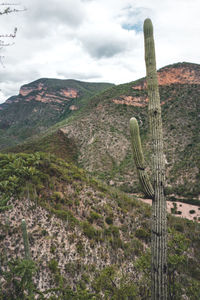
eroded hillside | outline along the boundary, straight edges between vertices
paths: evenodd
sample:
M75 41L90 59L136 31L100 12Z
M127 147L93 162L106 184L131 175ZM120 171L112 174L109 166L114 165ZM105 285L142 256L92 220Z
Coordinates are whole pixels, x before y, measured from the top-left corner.
M17 147L9 149L15 152L24 151L44 151L54 153L60 157L65 158L69 157L69 152L73 151L73 159L77 164L111 185L119 186L124 191L133 193L139 191L138 182L132 159L129 131L129 120L133 115L139 120L140 128L147 166L151 157L150 148L151 143L148 133L147 107L148 101L145 78L132 82L112 87L95 96L86 99L72 98L82 93L77 91L80 83L68 82L68 88L67 97L73 97L59 104L60 95L63 94L63 82L47 80L45 84L37 81L30 87L29 85L22 88L22 94L25 93L24 100L9 106L0 114L7 119L12 118L13 125L7 128L2 129L1 148L17 143ZM162 68L158 72L162 109L164 136L165 155L167 171L167 193L172 197L181 198L185 201L198 200L200 192L199 187L199 157L200 145L199 130L200 108L200 65L188 63L179 63ZM90 89L90 96L97 88L96 84L84 84L84 91L82 86L82 92ZM27 109L34 104L38 110L33 113L34 109L25 118ZM45 102L53 90L57 91L48 103ZM80 100L82 107L76 110L75 102ZM62 107L62 112L52 108L52 105ZM31 100L33 95L43 100ZM28 138L29 142L23 145L21 143ZM47 133L42 136L38 134L42 131ZM14 118L16 108L19 112ZM74 110L69 113L72 106ZM33 139L32 135L38 137ZM68 102L67 106L62 106ZM49 126L54 123L53 127ZM40 111L39 106L42 106Z
M111 184L116 184L126 191L134 192L138 190L137 185L137 178L132 161L129 132L129 120L133 115L139 120L140 127L147 165L150 159L150 146L151 142L148 135L147 112L147 104L148 100L144 80L138 81L112 88L98 96L93 98L89 105L82 113L82 115L75 118L70 122L60 124L61 130L69 137L74 139L79 148L79 152L78 161L81 166ZM198 199L200 191L199 188L199 156L200 146L199 133L200 101L199 97L200 91L200 66L196 65L183 63L167 67L162 69L158 72L162 108L167 175L167 188L169 193L185 197Z
M1 181L0 190L5 199L0 203L1 215L0 231L1 237L0 243L1 255L1 293L6 300L21 295L19 299L25 299L30 287L27 282L30 275L30 262L24 261L24 246L22 236L21 223L22 219L26 219L31 254L34 288L34 294L37 299L75 299L125 299L129 296L139 300L150 295L149 275L150 259L149 253L150 233L150 207L133 198L98 181L77 167L53 156L38 152L33 154L1 154L0 159L0 177ZM176 292L177 296L196 297L199 290L199 228L197 223L179 219L169 216L169 274L174 276L174 284L178 285ZM7 211L4 206L8 206Z

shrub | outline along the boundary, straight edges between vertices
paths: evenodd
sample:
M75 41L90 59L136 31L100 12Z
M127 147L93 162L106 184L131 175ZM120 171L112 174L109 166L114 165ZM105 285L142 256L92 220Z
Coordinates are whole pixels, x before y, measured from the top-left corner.
M109 216L105 218L105 222L109 225L113 224L113 218L110 216Z
M93 222L98 220L102 218L102 216L94 211L92 211L91 210L90 215L88 219L90 223L94 223Z
M149 241L148 240L150 237L150 232L146 231L144 228L138 228L135 233L135 235L136 237L145 241Z
M48 265L48 266L51 271L51 272L55 274L57 272L58 268L58 262L54 259L52 259L52 261L51 259Z
M92 239L96 241L99 241L100 239L101 231L100 231L96 229L86 221L82 223L82 226L84 234L90 239Z

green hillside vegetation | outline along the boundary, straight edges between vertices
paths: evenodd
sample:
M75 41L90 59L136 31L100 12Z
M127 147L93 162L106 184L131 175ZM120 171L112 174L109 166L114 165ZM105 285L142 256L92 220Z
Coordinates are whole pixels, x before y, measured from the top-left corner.
M82 169L53 155L39 152L34 153L0 154L0 186L1 200L0 204L1 218L0 230L1 242L1 299L28 299L27 294L32 294L40 299L150 299L150 250L150 207L114 188L108 186L90 175ZM169 296L175 299L182 299L183 295L195 300L199 299L200 282L199 227L197 223L169 216L169 245L168 272ZM31 259L24 259L23 241L20 223L22 218L27 220Z
M147 130L147 108L113 103L113 99L120 99L120 96L125 96L142 97L146 96L146 90L135 90L131 87L137 83L132 82L127 84L116 86L92 98L87 106L70 118L56 124L49 132L61 128L69 138L75 139L79 150L78 157L78 162L81 167L85 168L94 175L108 183L112 180L118 186L124 191L133 192L138 192L136 172L133 167L128 122L133 115L139 120L142 140L147 165L149 163L150 155L150 142ZM167 176L167 193L172 195L176 194L177 198L184 198L188 200L197 199L200 192L199 187L200 169L199 154L200 149L199 126L200 105L199 101L200 85L196 84L172 84L168 86L160 86L161 101L165 103L162 106L165 152L166 156Z
M0 149L6 148L24 142L28 137L36 136L40 133L46 131L51 126L61 120L73 115L74 111L70 110L70 106L74 105L80 108L87 103L88 99L94 95L114 85L109 83L90 83L72 80L48 79L40 79L24 86L34 90L27 96L14 96L9 99L11 103L5 103L1 104L0 117L0 131L1 135L0 140ZM39 85L37 84L43 84L47 90L47 93L51 93L56 96L60 89L72 88L78 90L78 97L76 98L68 99L68 101L61 101L61 103L55 102L46 103L34 100L39 91L33 89ZM34 97L31 101L27 101L27 97ZM14 102L17 98L18 102Z
M126 300L131 299L144 300L150 299L150 227L151 207L129 195L140 191L138 180L132 157L129 130L129 119L134 116L139 122L142 142L147 165L151 159L150 142L147 127L147 107L113 103L113 99L123 100L125 96L138 97L143 100L147 95L146 91L132 88L145 81L143 78L137 81L115 86L85 83L71 80L66 81L41 79L30 84L32 88L42 82L49 90L54 92L66 86L78 89L80 97L69 101L66 105L39 102L34 100L27 102L24 96L18 103L6 103L0 113L1 136L0 141L1 152L0 157L0 212L1 216L0 229L0 299L74 299L78 300L97 299ZM200 106L199 102L200 84L180 84L160 85L163 123L167 173L167 200L179 200L198 205L200 154L199 125ZM168 215L168 287L169 299L187 299L196 300L200 299L200 238L199 223ZM25 253L27 247L24 243L21 225L21 219L25 219L29 238L30 258ZM199 65L184 63L166 67L186 67L199 70ZM72 112L67 108L76 101L80 109Z
M46 147L46 140L51 139L58 135L57 131L64 133L68 141L66 144L68 148L73 146L76 153L76 163L88 171L95 176L109 184L111 182L122 190L131 193L139 192L138 182L132 159L129 131L129 119L134 116L138 119L140 127L142 142L147 165L149 164L150 154L150 142L147 129L147 107L142 107L113 103L113 99L123 99L124 96L128 96L145 98L147 95L146 90L136 90L132 88L145 80L141 79L136 81L112 87L91 98L84 102L85 104L71 115L47 129L45 135L39 136L37 131L36 140L31 137L31 129L29 135L28 142L16 148L10 148L9 151L29 151L31 148L37 151L49 151L63 158L67 157L69 151L63 147L61 152L57 146ZM160 93L162 105L162 110L164 134L164 152L166 155L167 179L167 188L166 192L171 200L178 200L199 205L198 195L200 194L199 182L200 175L199 170L200 166L199 155L200 148L199 127L200 103L199 105L200 84L172 84L168 85L160 86ZM186 63L167 66L175 68L183 67L199 69L199 65ZM20 125L17 130L15 140L19 138L24 129ZM55 144L59 140L55 137Z
M28 139L27 141L16 146L1 150L3 154L8 152L13 153L28 153L41 152L49 153L53 154L60 158L62 158L66 161L73 162L77 163L78 151L77 146L73 139L68 138L61 130L57 130L53 132L45 134L41 136L41 135L33 140L32 138Z

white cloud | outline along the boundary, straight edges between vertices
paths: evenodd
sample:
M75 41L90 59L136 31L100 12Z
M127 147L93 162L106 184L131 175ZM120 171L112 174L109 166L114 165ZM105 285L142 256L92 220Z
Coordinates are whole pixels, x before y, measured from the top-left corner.
M21 0L21 5L27 6L27 11L22 13L0 16L0 23L1 33L7 33L12 32L14 27L18 26L18 33L13 46L1 50L1 54L6 56L4 61L6 68L0 67L0 101L4 101L7 97L17 93L21 85L42 77L72 78L81 80L96 81L108 81L116 83L122 83L137 79L145 75L142 27L143 21L147 16L152 19L154 27L158 68L168 64L180 61L188 61L200 64L199 50L200 20L199 16L200 4L199 0L161 0L135 0L46 0L44 4L39 0Z

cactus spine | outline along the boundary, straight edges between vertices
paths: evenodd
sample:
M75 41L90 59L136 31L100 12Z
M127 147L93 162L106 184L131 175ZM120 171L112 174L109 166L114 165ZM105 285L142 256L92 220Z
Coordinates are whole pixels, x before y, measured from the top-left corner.
M153 27L150 19L146 19L144 23L145 62L146 62L147 85L149 101L148 108L148 112L153 154L152 160L153 174L153 188L151 185L148 178L145 173L144 161L139 134L137 121L133 117L130 122L130 125L132 144L134 158L144 193L150 198L152 199L152 217L151 240L151 289L152 291L151 300L167 300L167 226L166 203L164 194L165 176L165 166L163 150L163 141L162 124L160 100L156 67L155 50L153 34ZM147 184L148 186L148 194L146 191ZM141 180L142 174L143 174L144 179Z
M24 245L25 257L25 259L29 260L31 259L30 252L28 237L27 231L26 224L25 220L23 219L21 223L22 232Z

